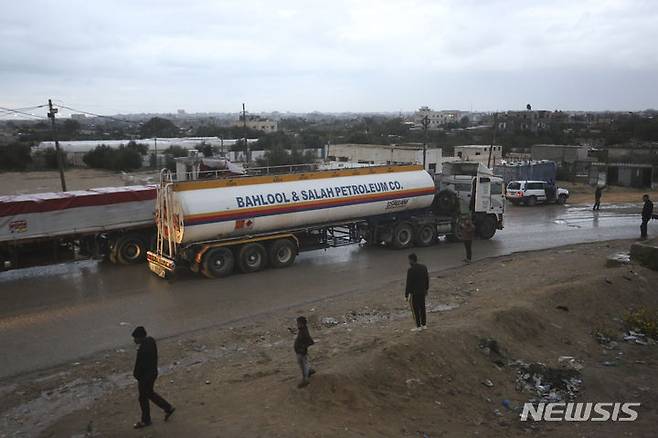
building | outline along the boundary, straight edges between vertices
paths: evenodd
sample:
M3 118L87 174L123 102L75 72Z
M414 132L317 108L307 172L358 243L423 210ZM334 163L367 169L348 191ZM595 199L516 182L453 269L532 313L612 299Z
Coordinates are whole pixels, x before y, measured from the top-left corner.
M247 128L267 133L278 132L278 121L269 119L254 115L247 115L246 126ZM242 114L239 118L239 120L234 123L234 126L242 127L246 124L243 122L243 118Z
M194 150L198 146L204 144L210 145L221 155L229 152L238 141L237 139L224 139L216 137L182 137L178 138L160 138L138 139L133 140L137 143L146 145L148 148L148 152L144 162L148 164L149 156L157 152L157 156L162 156L165 150L173 146L181 147L190 150ZM85 166L83 158L86 153L102 145L115 149L128 144L131 140L83 140L81 141L59 141L60 147L63 152L67 162L74 166ZM55 149L55 144L51 141L45 141L40 143L32 148L32 153L49 149ZM247 139L250 144L256 143L258 139Z
M589 170L589 183L592 185L615 185L639 188L643 188L658 189L658 165L649 163L634 163L612 162L609 163L593 162Z
M544 144L531 145L531 159L539 161L542 160L548 160L557 162L559 164L572 164L578 161L586 161L588 158L588 147L579 145L566 145Z
M465 161L477 161L485 166L492 167L502 160L502 146L498 145L463 145L454 147L454 155L457 159Z
M425 105L414 113L413 121L416 128L423 128L423 121L426 117L428 121L428 130L437 130L442 129L445 125L457 123L461 120L462 113L459 111L435 111Z
M497 129L504 131L523 131L535 133L548 130L554 125L568 121L568 115L562 111L534 110L527 110L525 111L509 111L498 115Z
M423 164L423 145L391 145L369 144L331 144L326 146L326 161L375 165L400 164ZM441 172L442 161L445 161L440 148L427 148L425 155L425 169L430 172L437 173Z

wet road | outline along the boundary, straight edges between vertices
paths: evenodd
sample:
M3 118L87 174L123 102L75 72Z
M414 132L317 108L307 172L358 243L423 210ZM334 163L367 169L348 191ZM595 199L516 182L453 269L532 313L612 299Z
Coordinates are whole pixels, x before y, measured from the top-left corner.
M236 275L225 279L209 280L190 275L170 284L151 275L146 266L114 266L88 261L0 273L0 378L32 370L69 362L98 351L129 345L132 326L143 325L156 337L161 338L219 324L228 324L262 313L351 291L373 288L405 276L408 252L350 246L301 254L294 266L283 270L270 270L248 275ZM608 206L596 215L586 206L508 207L504 227L492 240L474 242L474 259L524 251L599 240L636 238L639 234L639 204ZM462 244L442 242L436 246L414 250L431 271L459 266L464 256ZM650 224L650 235L658 235L658 225Z

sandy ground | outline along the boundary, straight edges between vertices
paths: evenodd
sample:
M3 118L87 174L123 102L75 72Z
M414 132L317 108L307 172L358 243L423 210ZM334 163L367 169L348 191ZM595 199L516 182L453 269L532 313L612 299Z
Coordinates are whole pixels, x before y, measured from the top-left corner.
M136 172L124 177L121 173L92 169L74 168L65 170L65 178L68 190L78 190L102 187L113 187L146 183L150 176L154 182L153 172ZM55 171L36 171L32 172L0 172L0 195L26 194L61 191L61 187L59 173Z
M0 382L0 436L97 436L298 437L373 436L408 437L499 436L654 436L658 413L658 346L623 341L625 313L636 308L658 309L658 273L633 264L612 268L605 267L606 256L629 248L628 240L573 246L483 260L461 268L432 273L428 308L429 330L412 334L410 313L403 299L402 280L374 290L363 290L293 308L230 326L217 327L159 341L161 376L155 388L178 408L176 414L166 425L155 407L153 428L133 432L130 425L139 418L135 384L130 376L135 346L109 351L73 363ZM559 356L571 356L581 369L582 384L574 394L577 401L630 401L642 403L638 421L631 423L529 423L519 421L518 406L538 395L517 382L524 363L540 362L564 370L568 362L559 363ZM294 319L301 314L308 316L316 343L311 349L311 361L318 371L307 388L297 389L299 374L292 351ZM604 334L610 339L602 344L596 334ZM126 326L126 338L133 328Z
M649 194L654 201L658 200L658 191L653 191L649 189L639 189L627 187L615 186L608 186L603 192L601 200L602 205L606 204L625 203L642 203L642 194ZM573 204L594 204L594 187L587 184L558 181L558 186L569 190L570 194L568 203Z

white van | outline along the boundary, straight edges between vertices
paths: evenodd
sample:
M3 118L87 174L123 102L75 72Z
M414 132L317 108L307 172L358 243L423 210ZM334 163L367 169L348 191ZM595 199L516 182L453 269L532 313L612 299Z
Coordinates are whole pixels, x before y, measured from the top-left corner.
M520 204L533 206L539 203L550 203L565 204L569 196L568 190L556 186L545 181L512 181L508 183L506 191L506 199L516 205Z

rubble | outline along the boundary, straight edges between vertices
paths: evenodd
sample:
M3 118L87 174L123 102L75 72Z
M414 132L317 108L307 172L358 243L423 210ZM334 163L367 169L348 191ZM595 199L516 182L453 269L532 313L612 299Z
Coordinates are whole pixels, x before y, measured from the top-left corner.
M560 402L564 400L569 401L574 400L582 385L582 380L580 371L572 368L551 368L541 363L532 363L528 364L522 361L517 361L512 366L517 367L517 375L516 384L517 390L533 394L536 398L530 401Z
M339 321L336 319L332 317L323 317L320 322L321 322L321 324L327 327L329 327L334 326L339 324Z
M631 262L631 257L630 253L626 252L616 253L608 256L606 260L606 267L617 267L630 264Z

